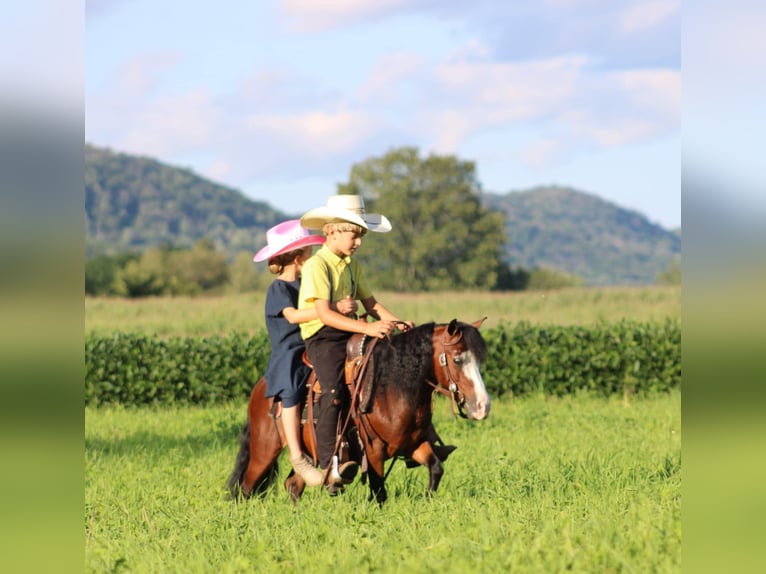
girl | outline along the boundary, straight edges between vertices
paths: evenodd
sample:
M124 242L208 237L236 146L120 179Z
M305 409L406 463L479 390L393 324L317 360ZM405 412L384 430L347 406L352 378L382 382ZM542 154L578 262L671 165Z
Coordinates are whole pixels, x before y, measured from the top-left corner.
M267 386L266 396L282 402L282 419L285 437L290 454L290 461L294 470L310 487L323 484L324 474L307 459L302 450L300 435L300 408L306 393L306 382L310 372L308 367L301 361L305 346L300 333L299 323L318 318L315 309L297 309L301 270L305 261L312 255L313 246L324 244L325 237L312 235L300 225L299 220L288 220L267 230L267 245L256 253L253 260L258 262L267 260L271 273L278 275L268 288L265 304L265 319L271 345L271 352L265 377ZM342 314L351 314L356 311L357 303L348 298L334 304L335 310Z

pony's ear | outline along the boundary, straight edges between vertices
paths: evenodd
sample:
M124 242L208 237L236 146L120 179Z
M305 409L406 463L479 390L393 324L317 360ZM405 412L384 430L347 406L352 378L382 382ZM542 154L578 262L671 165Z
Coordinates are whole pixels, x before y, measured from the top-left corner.
M483 323L487 318L486 316L481 319L474 322L471 324L477 329L479 329Z

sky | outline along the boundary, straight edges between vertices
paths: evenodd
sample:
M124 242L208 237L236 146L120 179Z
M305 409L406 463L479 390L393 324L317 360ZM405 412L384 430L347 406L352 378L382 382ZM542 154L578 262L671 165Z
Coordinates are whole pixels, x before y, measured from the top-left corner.
M483 191L500 194L550 184L572 187L641 213L669 230L681 226L681 0L373 0L220 0L215 3L192 3L175 0L86 0L84 85L86 142L121 152L147 156L194 172L293 215L321 205L348 179L352 165L402 146L416 146L422 154L449 154L475 163Z

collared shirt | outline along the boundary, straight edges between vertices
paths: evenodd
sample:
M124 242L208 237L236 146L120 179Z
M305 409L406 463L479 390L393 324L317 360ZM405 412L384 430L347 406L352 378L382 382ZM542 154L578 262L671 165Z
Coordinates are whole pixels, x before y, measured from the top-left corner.
M301 285L299 295L298 309L313 308L317 299L325 300L332 303L350 295L357 300L364 300L372 295L363 276L362 269L358 262L350 257L340 257L333 253L325 244L310 258L306 262L301 271ZM319 318L301 324L301 335L304 340L312 336L324 326Z

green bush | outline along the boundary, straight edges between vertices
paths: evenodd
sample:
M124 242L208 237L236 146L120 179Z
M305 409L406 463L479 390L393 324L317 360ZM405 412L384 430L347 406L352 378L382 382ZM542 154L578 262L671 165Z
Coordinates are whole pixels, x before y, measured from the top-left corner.
M541 326L528 323L506 324L482 332L489 349L482 371L488 390L493 397L511 394L519 395L536 392L558 396L582 390L606 396L612 394L662 392L681 385L681 332L679 322L651 323L624 321L590 326ZM117 403L132 405L159 404L214 404L231 400L244 401L266 368L270 349L267 335L264 329L252 337L242 334L234 334L224 337L162 339L158 337L120 333L107 337L91 335L86 338L85 359L85 402L90 405Z
M134 405L157 404L213 404L233 400L246 400L255 383L265 371L270 348L267 333L263 331L252 337L236 334L225 337L161 339L157 337L119 333L109 337L90 336L86 338L85 383L85 402L94 406L111 403Z
M644 393L654 391L665 391L681 385L681 331L679 322L670 320L664 323L643 323L632 321L599 324L594 326L542 326L522 323L512 326L505 324L483 333L489 352L482 371L489 391L494 396L535 392L558 396L581 390L591 391L603 395L618 393Z

